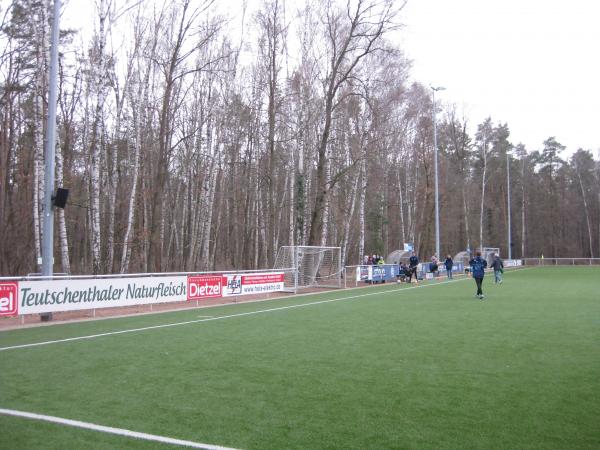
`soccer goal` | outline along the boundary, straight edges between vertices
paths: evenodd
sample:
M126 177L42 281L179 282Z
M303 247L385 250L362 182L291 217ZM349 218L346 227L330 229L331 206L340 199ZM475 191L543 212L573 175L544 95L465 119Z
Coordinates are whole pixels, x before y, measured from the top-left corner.
M342 288L342 274L341 251L341 247L303 246L284 246L279 249L275 262L274 269L279 270L293 268L294 270L285 273L285 290L295 292L299 289L314 287L323 288Z
M500 256L500 249L498 248L485 247L481 249L482 256L487 262L489 267L493 261L494 257L494 255L496 255Z

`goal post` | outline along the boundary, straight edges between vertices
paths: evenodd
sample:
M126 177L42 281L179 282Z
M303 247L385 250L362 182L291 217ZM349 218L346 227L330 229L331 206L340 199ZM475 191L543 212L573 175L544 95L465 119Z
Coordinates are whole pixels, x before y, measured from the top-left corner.
M284 288L288 291L295 292L299 289L308 288L342 288L342 273L343 269L341 259L341 247L311 246L282 246L278 251L274 267L275 270L279 270L292 268L294 270L289 271L285 271L285 279Z

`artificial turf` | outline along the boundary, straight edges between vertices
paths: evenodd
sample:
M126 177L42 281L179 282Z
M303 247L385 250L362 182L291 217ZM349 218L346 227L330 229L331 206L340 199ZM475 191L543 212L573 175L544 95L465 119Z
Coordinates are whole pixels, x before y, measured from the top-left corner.
M250 449L390 448L475 449L600 449L600 268L590 267L524 269L506 273L504 284L495 286L490 275L484 283L485 301L476 300L473 280L427 283L416 289L388 284L357 290L338 291L265 302L172 313L0 332L0 347L199 319L198 315L233 316L224 319L33 347L0 351L0 408L14 409L216 445ZM161 444L0 415L0 448L88 448L111 449L166 448ZM238 314L268 309L272 311L249 315ZM305 305L297 308L276 309L294 305Z

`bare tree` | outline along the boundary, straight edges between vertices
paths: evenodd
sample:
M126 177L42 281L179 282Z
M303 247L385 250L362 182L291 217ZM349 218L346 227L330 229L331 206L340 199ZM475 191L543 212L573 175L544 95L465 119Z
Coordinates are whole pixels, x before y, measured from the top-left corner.
M478 244L480 249L482 249L484 244L483 236L484 222L485 189L486 188L487 178L486 179L488 164L488 158L490 150L488 147L492 132L491 120L489 117L484 123L479 126L478 135L480 142L480 153L479 153L481 164L481 195L480 200L479 235L479 240Z
M573 163L579 187L584 208L584 212L586 221L588 237L588 245L589 257L594 258L592 234L592 229L588 204L586 196L586 190L582 178L580 158L583 162L583 167L589 166L590 161L594 162L592 156L580 150L571 158ZM589 170L594 170L590 168Z
M357 66L366 56L379 50L378 43L386 33L395 28L393 20L397 12L392 1L369 1L359 0L355 2L348 1L345 9L340 9L329 1L325 11L325 21L328 59L324 82L324 106L322 130L320 134L317 155L316 182L316 196L311 215L310 232L308 240L309 245L319 245L322 240L323 218L328 193L336 181L328 182L327 169L327 154L334 111L339 106L342 99L338 98L340 90L354 74Z
M156 61L160 68L164 78L162 82L163 88L159 110L158 127L158 147L152 161L150 175L153 181L150 206L149 241L149 263L153 271L163 271L163 250L165 220L164 213L165 191L174 149L174 133L173 122L176 112L181 107L182 83L187 76L201 70L206 63L190 67L186 65L190 57L196 54L197 50L212 41L221 23L211 23L205 31L194 39L194 45L186 46L187 39L192 32L202 14L207 11L215 0L203 0L197 8L192 8L192 0L183 0L181 6L173 3L166 18L167 28L159 28L166 38L164 42L164 53L157 54Z

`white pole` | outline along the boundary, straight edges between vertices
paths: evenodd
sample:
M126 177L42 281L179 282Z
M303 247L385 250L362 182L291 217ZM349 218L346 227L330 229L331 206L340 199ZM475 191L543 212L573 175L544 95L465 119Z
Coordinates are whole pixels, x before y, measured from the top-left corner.
M49 85L48 108L46 142L45 153L45 179L43 229L42 244L42 275L51 277L53 273L53 245L54 221L53 200L52 198L54 190L55 172L54 168L55 162L56 128L57 88L58 57L60 0L54 0L54 7L51 40L50 62L49 69ZM42 315L42 320L51 320L52 316L50 312Z
M436 115L435 92L440 90L444 90L444 87L435 87L431 86L433 101L433 110L432 114L433 118L434 138L434 160L435 182L435 224L436 242L435 253L438 258L440 257L440 237L439 214L439 193L438 170L438 158L437 135Z
M511 206L510 183L510 159L508 151L506 155L507 161L507 204L508 212L507 210L508 226L508 231L507 235L508 239L508 259L512 259L512 249L511 226Z

